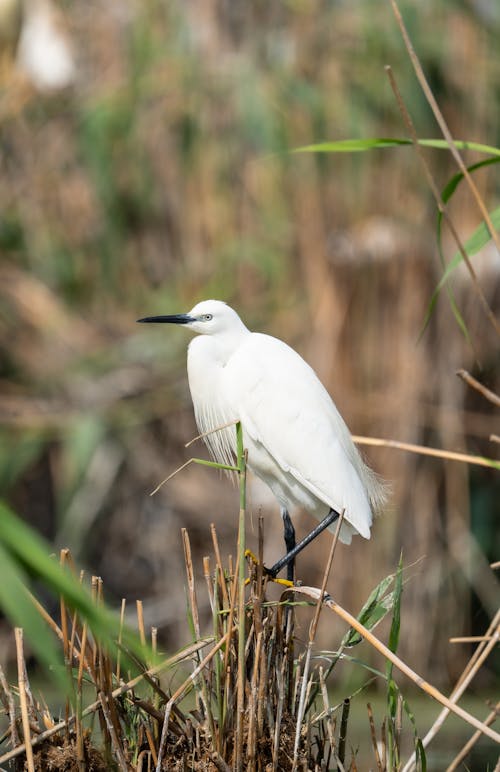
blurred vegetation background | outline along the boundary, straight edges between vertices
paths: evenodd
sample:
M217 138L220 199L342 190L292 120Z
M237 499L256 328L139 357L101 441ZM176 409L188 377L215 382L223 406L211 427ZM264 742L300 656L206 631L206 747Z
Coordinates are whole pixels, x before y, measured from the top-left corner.
M210 523L215 522L224 553L236 550L238 491L213 471L190 466L150 498L150 491L191 454L183 445L196 434L185 370L186 334L181 330L137 327L138 316L186 311L201 298L217 297L234 305L250 328L280 336L301 352L327 385L352 432L495 457L493 407L455 376L464 366L497 393L500 389L498 342L475 297L466 271L456 270L452 288L474 345L463 339L444 292L421 342L417 340L431 295L442 273L435 241L436 208L412 148L339 155L292 155L287 150L316 141L406 134L383 68L390 63L421 138L440 136L413 74L389 3L298 0L290 3L161 0L48 4L48 0L28 0L3 18L0 111L0 494L57 547L70 546L80 566L103 577L111 601L144 599L147 623L160 626L163 645L174 649L187 641L181 527L188 527L201 574L201 556L211 551ZM496 604L496 584L488 563L498 558L499 473L384 448L367 452L371 464L393 484L388 512L375 523L371 541L339 548L330 590L343 605L357 612L372 587L396 566L401 549L409 570L404 595L401 655L437 685L446 689L463 668L469 647L448 645L449 636L482 632ZM445 0L433 3L401 3L402 12L437 100L455 137L500 146L500 8L493 0ZM281 555L281 518L268 492L252 484L249 542L255 544L259 511L265 514L267 562ZM473 258L483 289L496 313L500 305L500 261L491 246ZM324 537L299 558L299 576L307 583L319 583L330 540ZM481 221L465 186L453 199L450 212L464 239ZM500 187L495 166L474 175L489 209L497 204ZM447 152L425 152L441 186L457 171ZM38 64L34 56L36 23L53 37ZM342 634L328 623L319 633L324 646L334 648ZM0 631L0 659L7 658L12 636L5 625ZM313 525L306 514L297 521L300 535ZM488 687L490 671L485 668L477 685ZM448 260L456 247L445 239Z

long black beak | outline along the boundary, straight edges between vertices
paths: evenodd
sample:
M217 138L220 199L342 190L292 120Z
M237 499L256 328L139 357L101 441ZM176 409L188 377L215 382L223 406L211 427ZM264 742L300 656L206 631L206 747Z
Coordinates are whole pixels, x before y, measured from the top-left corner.
M187 324L196 321L196 318L191 316L187 314L176 314L172 315L164 315L141 318L136 321L142 323L162 323L183 324Z

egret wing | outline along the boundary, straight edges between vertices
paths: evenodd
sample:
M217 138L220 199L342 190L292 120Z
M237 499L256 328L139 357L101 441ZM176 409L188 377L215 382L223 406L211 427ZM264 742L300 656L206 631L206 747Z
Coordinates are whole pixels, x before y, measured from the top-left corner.
M270 336L253 333L230 359L225 368L224 385L228 402L232 404L242 423L244 431L256 442L260 443L284 472L292 475L294 479L327 505L340 512L345 508L345 518L359 533L368 538L372 519L370 506L362 479L364 464L351 439L349 431L327 392L312 369L296 352L281 341Z

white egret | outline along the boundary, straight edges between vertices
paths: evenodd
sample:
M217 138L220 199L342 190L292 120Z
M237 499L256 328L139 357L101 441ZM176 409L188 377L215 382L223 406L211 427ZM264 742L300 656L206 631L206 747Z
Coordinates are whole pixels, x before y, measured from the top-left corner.
M280 504L284 524L287 555L269 570L274 576L287 564L289 579L293 576L294 556L323 529L332 525L343 510L344 514L339 539L348 545L355 533L369 539L373 515L381 509L385 500L385 487L379 478L363 461L340 414L313 369L291 348L280 339L248 330L235 311L221 300L207 300L199 303L186 314L146 317L137 321L180 324L197 335L189 344L187 365L189 384L197 424L214 459L222 464L232 464L235 452L235 431L233 426L213 432L217 428L236 421L241 421L244 445L248 452L248 467L267 484ZM288 511L296 506L305 508L322 522L295 548L295 535Z

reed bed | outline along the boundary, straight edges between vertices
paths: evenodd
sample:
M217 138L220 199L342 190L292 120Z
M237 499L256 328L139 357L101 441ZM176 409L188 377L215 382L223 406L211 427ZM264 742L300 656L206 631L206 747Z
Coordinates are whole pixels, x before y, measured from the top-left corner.
M439 733L450 710L463 719L465 744L448 768L454 770L483 734L500 743L500 734L491 727L498 713L494 707L482 722L459 707L458 702L500 639L500 621L498 614L477 644L476 651L449 698L417 674L396 653L401 632L403 565L377 585L356 618L325 592L337 542L335 533L321 588L300 586L284 587L278 600L268 599L269 582L260 560L246 559L241 537L236 556L223 563L216 530L211 526L212 554L203 560L203 580L197 585L188 532L183 530L187 604L186 636L193 640L168 658L157 650L157 629L145 630L141 601L136 602L137 631L150 652L142 663L121 644L118 656L111 656L111 646L93 637L84 621L62 601L55 619L36 603L61 645L61 665L66 668L70 685L64 705L49 709L44 697L36 698L30 684L22 629L15 628L18 678L11 686L0 668L0 700L7 725L0 741L0 769L37 770L148 772L166 770L312 770L357 770L360 742L349 725L351 700L361 695L340 694L335 665L354 658L355 666L365 670L365 686L375 678L385 684L387 697L385 715L376 717L369 701L366 705L366 731L372 750L372 768L382 771L425 769L425 747L439 742ZM419 737L418 722L398 684L397 672L403 673L432 698L445 707L425 738ZM346 623L342 639L327 652L319 650L315 639L320 614L334 614ZM363 640L385 659L385 665L374 671L352 651ZM210 630L201 630L199 599L205 594L212 610ZM296 632L296 613L299 608L309 621L309 638L305 643ZM372 631L387 614L392 618L387 645ZM95 603L102 604L103 582L96 576L90 581ZM259 523L259 553L263 554L263 519ZM60 562L71 565L71 555L64 550ZM121 639L121 627L115 632L118 643ZM123 600L121 621L127 606ZM131 664L139 673L131 676Z

